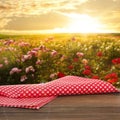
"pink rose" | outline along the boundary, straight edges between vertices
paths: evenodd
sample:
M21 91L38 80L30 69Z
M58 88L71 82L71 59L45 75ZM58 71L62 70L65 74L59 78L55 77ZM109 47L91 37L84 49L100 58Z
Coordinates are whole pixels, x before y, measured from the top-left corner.
M85 55L81 52L77 52L76 55L79 57L83 57Z
M35 68L34 70L33 66L30 66L26 68L25 71L27 73L31 72L35 72Z
M85 59L83 59L82 62L85 66L86 65L88 64L88 61Z
M42 61L38 59L36 62L36 65L40 65L42 62Z
M15 73L20 73L21 71L21 69L19 69L16 67L15 67L11 69L10 74L11 75Z
M22 59L22 63L23 62L27 60L30 60L32 57L30 54L28 55L23 55L21 61Z
M22 77L21 75L20 81L23 82L28 78L26 77L28 76L24 75Z
M0 68L4 67L3 66L3 64L0 64Z
M53 50L51 53L51 56L56 56L57 55L57 51Z
M56 73L52 73L51 75L50 73L50 78L53 79L57 74Z

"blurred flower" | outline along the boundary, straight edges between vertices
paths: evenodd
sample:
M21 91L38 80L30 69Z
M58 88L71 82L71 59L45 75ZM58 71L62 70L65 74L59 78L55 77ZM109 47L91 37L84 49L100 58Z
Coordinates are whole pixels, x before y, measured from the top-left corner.
M27 73L31 72L35 72L35 68L34 70L33 66L30 66L26 68L25 71Z
M10 47L8 47L7 50L12 51L16 51L16 48Z
M111 83L113 84L117 82L118 80L118 75L115 73L109 73L111 74L107 74L105 77L105 81L106 80Z
M36 62L36 65L40 65L42 62L39 58Z
M118 75L115 73L109 73L111 74L107 74L105 77L105 79L118 78Z
M2 52L4 49L5 48L0 48L0 52Z
M51 75L50 73L50 78L52 79L56 77L54 76L58 75L56 73L52 73Z
M54 38L54 36L52 36L48 37L49 40L53 40Z
M103 55L103 54L100 50L99 53L98 51L96 55L99 57L102 57Z
M3 64L0 64L0 68L4 67L3 66Z
M120 58L116 58L112 60L112 63L115 64L120 64Z
M85 65L85 69L91 70L91 67L87 65Z
M58 72L57 76L60 78L65 76L65 74L61 72Z
M26 42L20 42L18 45L18 46L23 47L30 46L30 44Z
M33 48L33 51L39 51L41 49L39 48Z
M85 55L81 52L77 52L76 55L79 57L83 57Z
M50 39L46 38L45 41L48 42L49 40Z
M92 79L99 79L99 76L94 76L96 75L92 76Z
M51 53L51 56L56 56L57 55L57 51L53 50Z
M82 74L86 75L90 75L91 74L91 70L87 70L87 69L83 71Z
M21 60L20 59L16 59L16 61L18 64Z
M21 61L22 59L22 63L23 62L27 60L30 60L32 57L32 55L30 54L26 55L23 55Z
M22 77L21 75L20 81L23 82L28 78L26 77L28 76L24 75Z
M72 37L72 41L75 41L76 39L76 37Z
M73 61L74 62L78 62L80 60L78 58L74 58Z
M32 51L28 51L27 55L33 56L37 56L38 52L34 50L30 50Z
M107 80L109 83L114 84L119 80L116 79L111 79Z
M88 64L88 60L87 59L83 59L82 62L85 66L86 65Z
M46 50L46 47L43 45L42 45L38 48L41 48L39 49L43 51Z
M13 43L15 41L11 40L8 40L4 42L4 45L9 45Z
M59 59L62 61L66 59L66 56L65 55L61 55L63 56Z
M73 65L69 65L68 68L68 69L72 70L74 68Z
M5 58L4 62L7 66L8 65L9 61L6 59Z
M20 73L21 71L21 69L19 69L16 67L15 67L11 69L10 74L11 75L15 73Z

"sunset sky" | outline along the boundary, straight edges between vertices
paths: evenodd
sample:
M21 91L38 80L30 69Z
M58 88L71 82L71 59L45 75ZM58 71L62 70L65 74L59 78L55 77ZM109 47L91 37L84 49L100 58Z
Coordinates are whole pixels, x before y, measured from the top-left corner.
M30 32L35 33L60 32L77 32L86 33L93 32L91 33L98 32L120 32L120 0L0 0L0 32Z

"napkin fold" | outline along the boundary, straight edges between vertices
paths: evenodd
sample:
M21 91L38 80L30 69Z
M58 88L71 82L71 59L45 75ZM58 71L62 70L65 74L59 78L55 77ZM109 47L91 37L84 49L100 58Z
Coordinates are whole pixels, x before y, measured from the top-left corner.
M54 99L58 96L65 95L70 95L89 94L95 94L112 93L119 92L119 90L109 83L101 80L95 79L86 78L75 76L67 76L42 84L33 84L15 85L6 85L0 86L0 106L7 107L14 107L25 108L34 109L38 109L48 103Z

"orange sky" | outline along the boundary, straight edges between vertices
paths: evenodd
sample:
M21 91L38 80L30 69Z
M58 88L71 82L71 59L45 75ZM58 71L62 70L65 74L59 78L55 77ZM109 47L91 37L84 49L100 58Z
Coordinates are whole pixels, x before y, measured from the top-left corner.
M120 0L0 0L0 32L18 32L16 33L23 32L41 33L48 32L80 32L84 33L89 32L120 32Z

